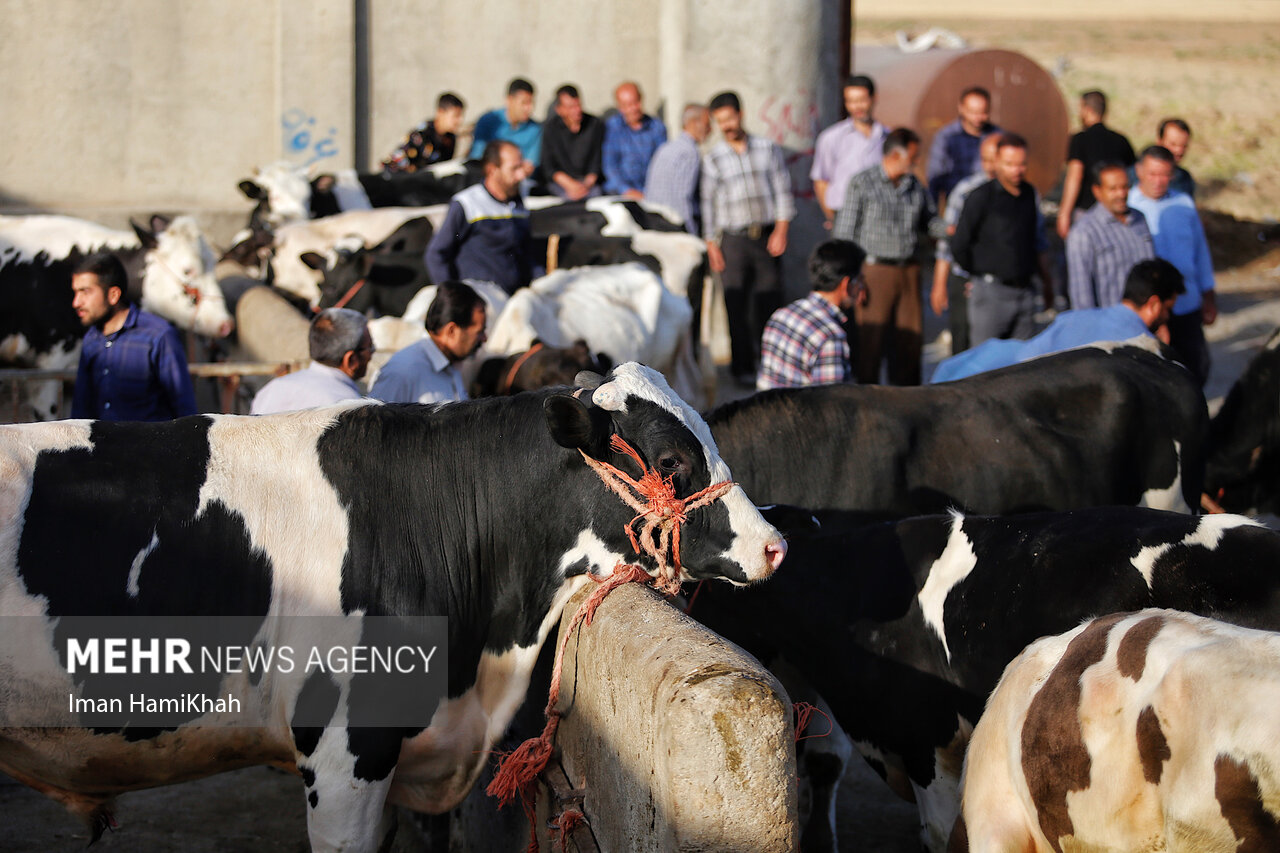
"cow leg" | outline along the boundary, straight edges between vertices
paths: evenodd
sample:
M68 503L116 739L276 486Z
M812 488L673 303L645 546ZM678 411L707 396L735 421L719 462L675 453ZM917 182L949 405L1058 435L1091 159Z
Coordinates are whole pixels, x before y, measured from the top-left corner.
M400 732L394 729L381 730L330 727L323 729L313 749L306 753L299 751L295 758L306 786L308 807L307 817L308 833L312 851L365 851L369 853L389 849L396 826L396 812L386 801L400 745Z
M913 782L916 802L920 813L922 842L926 849L937 851L945 850L954 825L961 812L960 786L965 753L972 735L973 725L958 715L956 735L948 745L935 749L935 770L933 778L928 786L922 787Z

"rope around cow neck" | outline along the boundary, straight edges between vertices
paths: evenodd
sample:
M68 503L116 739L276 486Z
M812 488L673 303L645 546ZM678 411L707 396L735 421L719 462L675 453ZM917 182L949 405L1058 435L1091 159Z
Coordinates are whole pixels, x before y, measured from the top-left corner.
M614 589L631 582L647 582L665 594L674 594L680 588L680 529L689 511L708 505L724 496L735 484L731 481L716 483L684 499L677 498L671 476L665 477L647 466L632 446L615 433L610 443L614 451L630 456L639 466L643 475L637 480L613 466L582 453L584 460L609 488L638 513L624 526L635 553L648 553L658 564L657 577L651 576L639 565L618 563L609 577L600 578L587 574L598 586L575 612L557 650L545 714L547 722L540 736L527 740L501 760L486 793L499 799L499 807L505 807L517 796L527 803L536 778L550 760L554 747L554 740L562 714L558 707L564 656L569 640L580 624L590 625L599 606ZM538 850L537 829L531 820L531 851ZM634 525L643 518L644 524L637 534Z

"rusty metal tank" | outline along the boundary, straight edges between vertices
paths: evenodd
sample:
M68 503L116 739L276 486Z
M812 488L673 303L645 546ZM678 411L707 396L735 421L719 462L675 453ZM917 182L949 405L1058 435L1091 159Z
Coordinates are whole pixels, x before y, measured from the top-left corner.
M877 92L875 117L890 128L905 126L914 129L923 139L919 171L922 180L932 139L941 127L957 118L957 105L961 91L970 86L982 86L992 93L991 121L1003 129L1021 134L1028 142L1028 179L1043 195L1057 183L1065 160L1069 134L1067 107L1053 78L1033 60L1016 52L997 49L931 49L917 53L904 52L894 47L856 44L853 59L855 73L868 75L875 81Z

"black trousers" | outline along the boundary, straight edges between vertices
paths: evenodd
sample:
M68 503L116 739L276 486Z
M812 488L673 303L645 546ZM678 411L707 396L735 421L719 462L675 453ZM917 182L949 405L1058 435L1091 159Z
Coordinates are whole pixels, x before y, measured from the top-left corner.
M1203 316L1201 308L1186 314L1171 316L1168 323L1170 335L1170 345L1175 351L1179 359L1197 378L1202 386L1207 382L1211 364L1210 355L1203 329Z
M726 268L719 274L724 295L731 343L731 371L735 376L754 373L764 327L771 315L782 304L781 259L771 256L767 250L768 239L773 229L769 225L756 240L741 234L723 234L720 245Z

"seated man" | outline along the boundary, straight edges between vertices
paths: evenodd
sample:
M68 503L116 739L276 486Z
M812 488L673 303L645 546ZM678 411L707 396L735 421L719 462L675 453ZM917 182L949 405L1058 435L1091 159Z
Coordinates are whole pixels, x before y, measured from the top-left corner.
M485 113L477 120L473 133L473 142L468 159L473 160L480 159L489 143L496 140L508 141L517 146L525 162L526 173L520 177L527 178L541 159L542 125L531 119L533 109L534 89L531 83L521 78L515 78L509 84L505 107L495 109Z
M667 140L667 130L661 119L648 115L644 112L642 95L636 83L628 81L619 85L615 91L615 102L619 111L606 120L603 147L604 189L608 194L637 199L642 198L649 163L657 149Z
M385 174L412 173L432 164L453 159L456 143L456 133L462 123L464 107L463 101L454 93L444 93L439 97L434 118L419 125L408 133L404 142L382 162Z
M767 323L762 337L760 369L757 380L757 390L848 382L851 378L850 350L845 329L848 319L844 312L859 298L865 299L866 291L861 281L861 269L865 254L857 244L847 240L832 240L815 246L808 263L813 290L809 295L775 311Z
M433 403L467 400L468 396L458 365L477 350L486 340L486 306L481 296L469 285L458 281L443 281L424 318L427 337L395 353L379 373L369 395L386 402Z
M544 128L541 166L548 188L554 195L573 201L601 194L600 178L604 125L596 117L583 112L578 91L573 85L564 85L557 90L554 115L547 122Z
M253 399L250 414L261 415L323 406L346 400L363 398L363 393L357 382L365 376L374 347L365 317L357 311L343 308L329 308L320 312L310 323L308 338L311 363L305 368L277 378L267 383Z
M950 381L1100 341L1123 341L1142 336L1154 336L1167 343L1167 325L1175 301L1185 288L1182 274L1170 263L1162 259L1143 260L1133 266L1126 280L1121 302L1107 307L1064 311L1040 334L1028 340L990 339L978 346L943 361L934 372L931 383Z

